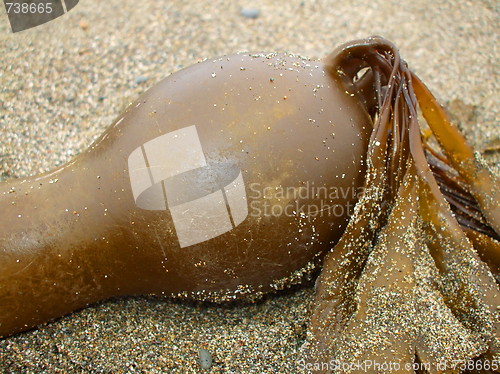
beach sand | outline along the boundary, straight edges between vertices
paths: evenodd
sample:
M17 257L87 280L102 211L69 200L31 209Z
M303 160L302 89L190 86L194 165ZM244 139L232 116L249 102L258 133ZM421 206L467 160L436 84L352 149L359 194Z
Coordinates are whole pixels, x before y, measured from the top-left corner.
M64 16L39 27L14 34L10 31L4 7L0 12L0 180L30 175L49 170L68 161L91 144L126 106L148 88L172 72L201 60L242 51L286 51L321 59L341 43L375 34L384 36L395 43L410 66L449 110L469 140L498 171L500 164L498 148L500 143L499 108L499 4L494 1L377 0L368 2L354 1L181 1L81 0L77 7ZM224 306L176 301L153 297L131 297L106 301L29 331L0 341L0 373L71 373L75 372L110 373L142 372L149 373L299 373L299 349L304 339L313 292L313 281L305 285L267 297L263 301L252 304L237 303ZM203 372L198 363L198 351L202 347L213 355L212 368ZM241 15L241 8L259 9L259 15L255 20Z

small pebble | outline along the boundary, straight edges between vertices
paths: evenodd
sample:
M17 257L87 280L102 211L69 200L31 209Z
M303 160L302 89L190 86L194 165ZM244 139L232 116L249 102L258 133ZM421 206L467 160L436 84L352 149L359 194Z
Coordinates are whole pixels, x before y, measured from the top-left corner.
M135 79L135 83L137 84L141 84L145 82L149 79L147 76L141 76L143 75L136 77Z
M260 10L256 8L242 8L240 12L241 15L246 18L253 19L254 19L258 18L260 14Z
M79 23L79 26L82 30L87 31L89 27L88 21L87 23L85 20L81 20Z
M201 367L201 368L206 370L211 368L212 364L212 356L210 352L207 350L202 348L198 350L199 356L199 363Z

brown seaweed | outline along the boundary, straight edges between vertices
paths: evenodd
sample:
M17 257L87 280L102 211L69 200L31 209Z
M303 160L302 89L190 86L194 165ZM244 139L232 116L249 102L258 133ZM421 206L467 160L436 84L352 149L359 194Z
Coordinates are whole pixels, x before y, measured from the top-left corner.
M374 37L342 45L326 59L329 73L340 78L349 91L363 96L373 118L373 130L368 149L365 188L347 228L339 242L325 257L321 274L316 283L316 293L307 342L304 347L311 371L319 373L342 372L363 372L363 363L373 362L385 365L385 369L368 368L367 372L413 372L417 365L431 373L458 371L465 364L473 362L473 368L498 369L496 365L500 356L499 315L498 260L500 254L498 240L500 217L498 179L471 148L426 87L401 59L395 46L382 38ZM431 137L422 137L418 109L419 107L431 131ZM439 143L439 150L431 145L432 137ZM361 79L356 75L361 69L365 70ZM483 361L470 361L481 356Z
M11 335L111 296L148 293L221 302L247 296L255 297L297 282L312 271L327 251L319 277L307 339L302 349L311 372L414 372L418 365L430 373L455 372L465 368L496 370L500 354L499 320L500 218L498 178L469 145L424 84L408 68L395 46L383 38L374 37L342 45L321 64L289 54L239 54L199 64L172 75L144 94L87 150L68 164L48 174L0 184L0 337ZM364 187L351 215L313 218L304 215L248 216L241 199L228 202L231 185L243 197L243 183L235 181L243 175L244 182L256 182L270 189L288 185L301 189L306 181L353 190ZM172 212L167 213L168 193L178 198L180 207L224 189L225 197L216 202L225 216L240 207L240 214L227 220L228 228L182 245ZM172 143L179 134L194 140L176 147L196 153L203 162L180 173L186 156L182 152L153 166L183 175L175 181L155 177L149 158L163 151L146 149L158 138L167 136ZM277 199L281 207L293 206L297 198L292 194ZM190 189L186 179L204 185L205 191ZM348 195L338 203L343 206L357 200ZM145 175L138 188L132 173ZM308 200L318 205L317 195Z

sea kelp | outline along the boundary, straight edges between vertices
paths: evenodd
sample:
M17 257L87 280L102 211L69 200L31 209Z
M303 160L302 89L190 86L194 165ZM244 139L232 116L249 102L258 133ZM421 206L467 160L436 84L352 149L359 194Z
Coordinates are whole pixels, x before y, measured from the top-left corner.
M491 368L500 357L500 346L498 310L500 295L497 282L498 272L500 220L498 179L471 148L426 87L400 57L396 47L383 38L375 37L342 45L325 60L329 73L339 79L346 88L347 93L361 96L373 119L373 128L366 159L367 167L363 195L358 202L346 230L338 243L325 257L321 274L317 281L312 317L304 350L309 360L309 368L315 372L413 372L418 365L430 372L458 371L468 364L476 368ZM365 366L370 362L385 365L378 368Z

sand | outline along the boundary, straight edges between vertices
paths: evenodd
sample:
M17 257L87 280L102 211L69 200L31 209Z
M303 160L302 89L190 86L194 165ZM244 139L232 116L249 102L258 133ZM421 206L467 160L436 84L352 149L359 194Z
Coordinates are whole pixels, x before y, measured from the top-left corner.
M0 180L30 175L49 170L68 161L88 146L132 100L168 74L203 59L241 51L288 51L315 58L322 58L340 43L375 34L382 35L395 43L410 66L449 109L468 139L496 169L500 167L499 145L500 141L499 110L499 4L494 1L382 1L224 1L81 0L77 7L66 15L40 27L14 34L10 30L4 8L0 9ZM151 297L122 298L101 303L25 333L0 341L0 372L38 373L55 372L242 373L298 373L299 348L304 339L313 289L311 283L274 295L254 304L217 305L174 301ZM212 353L212 368L203 372L198 362L198 351L201 347ZM240 13L242 8L259 9L258 18L245 18Z

